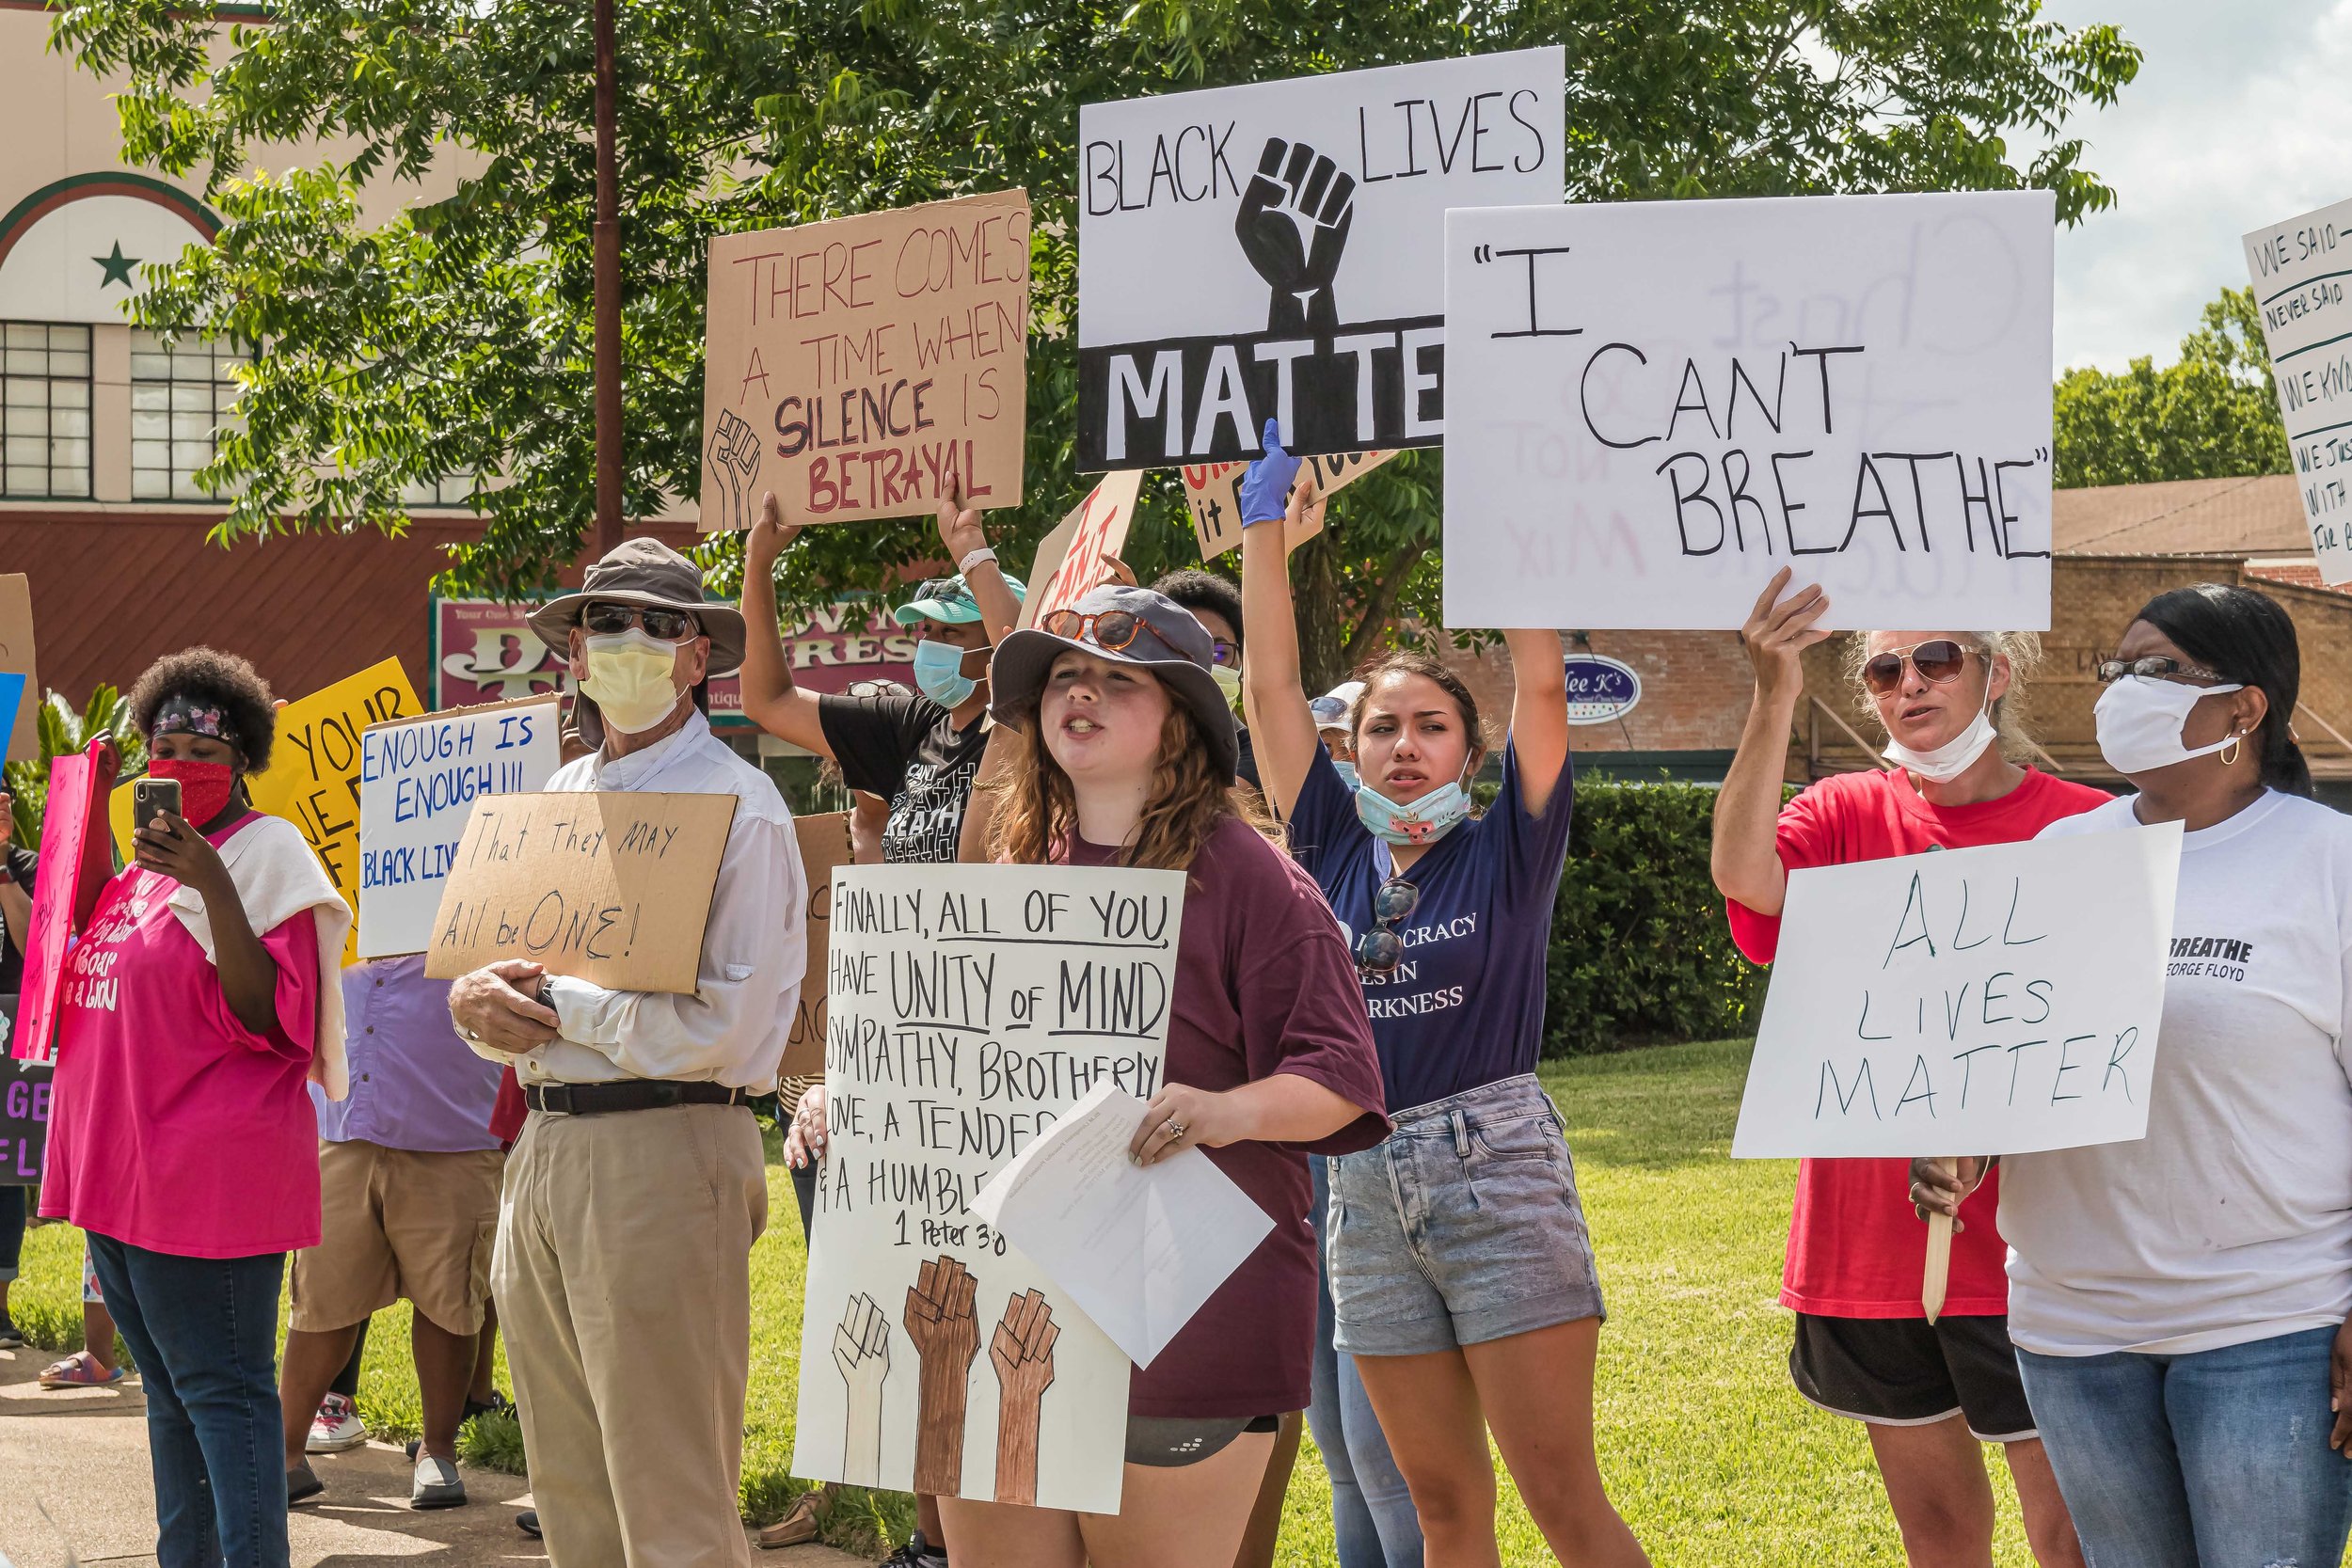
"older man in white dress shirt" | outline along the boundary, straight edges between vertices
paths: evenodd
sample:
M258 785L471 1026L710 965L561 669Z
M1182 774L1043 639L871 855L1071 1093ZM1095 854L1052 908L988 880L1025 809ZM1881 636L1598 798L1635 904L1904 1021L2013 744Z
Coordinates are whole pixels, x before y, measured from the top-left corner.
M460 1031L483 1054L514 1059L532 1114L507 1164L493 1273L547 1547L558 1568L717 1568L751 1560L737 1502L749 1352L749 1251L768 1216L762 1140L745 1098L773 1089L805 964L806 884L788 810L771 780L715 737L694 697L705 679L739 664L745 624L733 607L703 601L695 566L657 541L628 540L587 571L583 591L549 601L532 617L535 631L567 657L603 736L599 751L561 769L548 790L734 794L739 800L712 896L693 994L615 991L517 959L491 964L455 982L450 1006Z

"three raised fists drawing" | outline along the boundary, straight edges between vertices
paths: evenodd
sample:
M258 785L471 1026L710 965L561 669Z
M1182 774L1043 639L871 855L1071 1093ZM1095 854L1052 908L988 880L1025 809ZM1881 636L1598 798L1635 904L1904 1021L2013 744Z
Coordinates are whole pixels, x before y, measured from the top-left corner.
M902 1323L918 1356L919 1389L913 1488L933 1496L961 1496L962 1453L971 1367L981 1338L975 1311L977 1282L963 1262L944 1254L921 1264L917 1281L908 1291ZM991 1359L1000 1386L995 1500L1027 1505L1035 1504L1042 1397L1054 1380L1053 1349L1060 1330L1041 1291L1012 1294L991 1341ZM882 1485L881 1437L884 1384L890 1372L890 1323L871 1297L863 1293L851 1296L834 1331L834 1360L847 1388L843 1479L855 1485Z

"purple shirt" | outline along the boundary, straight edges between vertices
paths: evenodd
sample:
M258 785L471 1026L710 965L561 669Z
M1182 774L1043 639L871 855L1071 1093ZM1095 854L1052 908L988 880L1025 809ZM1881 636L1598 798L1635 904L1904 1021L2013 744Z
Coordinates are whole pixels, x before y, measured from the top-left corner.
M421 1152L483 1151L501 1147L488 1129L501 1069L471 1053L455 1032L447 1005L451 981L426 978L422 955L358 962L342 971L350 1094L342 1102L330 1101L312 1085L320 1137L328 1142L364 1140L389 1148Z

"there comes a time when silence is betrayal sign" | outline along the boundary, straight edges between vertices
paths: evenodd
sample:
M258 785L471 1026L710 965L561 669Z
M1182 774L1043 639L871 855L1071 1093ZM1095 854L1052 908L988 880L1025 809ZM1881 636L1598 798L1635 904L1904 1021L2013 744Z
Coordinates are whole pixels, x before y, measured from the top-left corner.
M742 531L756 521L762 492L774 492L788 522L802 524L929 515L951 493L980 509L1022 502L1030 245L1027 194L1012 190L771 230L717 236L709 245L701 526L706 531Z

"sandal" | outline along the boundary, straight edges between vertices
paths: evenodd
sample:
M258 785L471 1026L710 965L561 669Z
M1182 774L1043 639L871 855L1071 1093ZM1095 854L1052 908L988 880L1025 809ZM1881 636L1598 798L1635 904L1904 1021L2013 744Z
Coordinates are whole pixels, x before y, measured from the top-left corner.
M41 1373L39 1382L40 1387L46 1389L106 1386L122 1381L127 1375L127 1368L117 1367L110 1372L102 1368L87 1350L75 1353L49 1366Z

